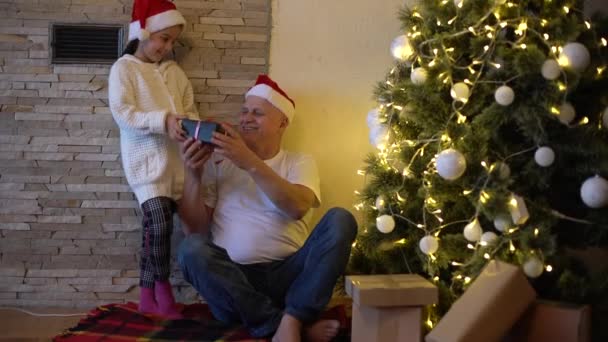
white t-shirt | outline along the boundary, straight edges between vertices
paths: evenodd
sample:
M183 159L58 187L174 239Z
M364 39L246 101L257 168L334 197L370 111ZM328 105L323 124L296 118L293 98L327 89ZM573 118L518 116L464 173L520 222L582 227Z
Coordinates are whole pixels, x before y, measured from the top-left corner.
M210 208L215 208L211 224L211 232L214 243L226 249L232 260L238 263L247 264L280 260L294 253L303 245L311 231L310 222L313 209L309 210L301 220L295 220L275 206L274 204L258 186L247 172L239 168L229 160L214 154L206 164L203 176L204 196L205 202ZM281 150L277 155L264 162L280 176L293 184L300 184L312 190L316 197L315 208L320 204L320 181L316 164L311 156Z

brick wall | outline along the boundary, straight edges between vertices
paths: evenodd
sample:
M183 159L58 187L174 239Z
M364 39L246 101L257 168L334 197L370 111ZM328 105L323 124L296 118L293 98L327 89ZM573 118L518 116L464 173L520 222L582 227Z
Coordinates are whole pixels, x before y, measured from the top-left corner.
M107 79L110 65L51 65L49 58L49 25L53 22L124 24L129 23L132 0L0 0L0 305L43 306L89 306L110 302L119 302L137 299L138 267L137 263L141 230L138 206L123 176L119 151L119 133L107 106ZM177 58L192 82L199 111L202 115L234 119L247 88L252 85L257 74L267 70L268 54L270 0L182 0L175 3L189 22L180 40L187 46L177 51ZM181 300L194 300L196 295L175 270L173 280ZM173 240L179 240L180 234L176 233Z

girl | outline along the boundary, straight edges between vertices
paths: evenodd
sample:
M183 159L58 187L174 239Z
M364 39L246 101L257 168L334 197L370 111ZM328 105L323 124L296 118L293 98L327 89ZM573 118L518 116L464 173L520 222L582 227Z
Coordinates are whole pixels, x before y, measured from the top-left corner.
M177 144L185 140L185 134L180 125L180 118L199 119L194 103L192 87L185 74L175 62L164 60L165 56L172 51L174 43L185 25L185 19L168 0L136 0L133 9L133 18L129 30L129 43L122 57L116 61L111 70L109 80L109 105L114 118L120 129L122 161L126 177L143 211L142 249L140 267L140 296L139 311L176 319L181 317L173 296L171 285L168 280L170 272L170 239L173 227L173 214L176 209L176 201L182 192L184 171Z

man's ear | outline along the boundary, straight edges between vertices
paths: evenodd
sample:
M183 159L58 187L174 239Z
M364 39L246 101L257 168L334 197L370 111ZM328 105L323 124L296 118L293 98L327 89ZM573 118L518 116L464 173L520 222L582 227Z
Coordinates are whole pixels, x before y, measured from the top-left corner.
M289 122L288 118L284 115L283 115L280 126L281 128L285 128L288 127L289 123Z

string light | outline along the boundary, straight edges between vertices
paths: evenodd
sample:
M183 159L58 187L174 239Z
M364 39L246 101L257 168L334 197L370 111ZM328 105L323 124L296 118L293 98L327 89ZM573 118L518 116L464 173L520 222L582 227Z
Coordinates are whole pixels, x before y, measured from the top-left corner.
M459 113L457 113L457 123L460 124L464 124L466 122L467 118L467 117Z
M515 31L516 34L522 36L523 36L528 27L527 24L527 22L523 21L518 25L518 27Z

